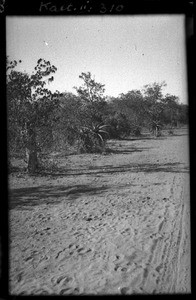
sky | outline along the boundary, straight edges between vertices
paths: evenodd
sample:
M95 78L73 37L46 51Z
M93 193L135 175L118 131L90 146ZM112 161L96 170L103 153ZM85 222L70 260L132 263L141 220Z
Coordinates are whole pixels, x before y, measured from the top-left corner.
M156 82L160 83L164 81L167 83L167 87L163 89L163 94L168 93L179 97L180 103L187 103L187 84L184 15L158 15L130 16L83 16L21 17L10 16L6 17L6 52L10 60L17 60L21 59L22 63L18 65L17 69L32 74L39 58L47 60L57 67L57 71L54 75L54 81L48 86L52 91L69 92L75 93L74 86L80 87L83 83L79 76L82 72L90 72L95 81L105 85L105 95L117 97L120 93L126 93L134 89L142 89L144 85Z

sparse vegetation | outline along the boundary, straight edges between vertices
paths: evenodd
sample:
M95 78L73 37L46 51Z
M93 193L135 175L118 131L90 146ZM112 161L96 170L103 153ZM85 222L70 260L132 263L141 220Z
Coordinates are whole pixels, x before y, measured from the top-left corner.
M50 62L43 59L39 59L34 72L30 75L26 73L16 71L17 64L21 62L11 61L7 60L7 90L8 142L9 158L19 153L26 162L28 173L34 173L44 164L40 161L49 153L56 150L66 152L70 146L80 153L104 153L108 139L119 139L128 138L132 136L140 137L144 129L148 129L155 137L161 136L161 130L169 127L168 135L172 135L175 128L188 123L188 106L183 104L179 104L176 96L167 94L165 97L161 91L165 87L166 83L155 83L144 86L143 90L132 90L125 94L121 94L117 97L106 97L104 94L105 90L104 85L95 81L90 72L86 73L81 73L79 77L84 83L79 87L75 87L77 95L68 92L60 93L57 90L54 94L49 90L45 88L46 83L54 80L52 73L56 72L56 67L50 64Z

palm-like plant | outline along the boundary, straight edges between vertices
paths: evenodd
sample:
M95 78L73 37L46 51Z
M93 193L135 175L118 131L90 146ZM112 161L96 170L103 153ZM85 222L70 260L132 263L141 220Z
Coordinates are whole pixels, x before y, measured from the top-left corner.
M100 141L104 143L105 139L104 134L108 135L108 132L104 129L110 126L108 125L102 125L102 123L100 124L92 124L92 127L84 127L88 132L92 134L96 137L100 139Z
M156 138L157 137L162 134L161 133L162 124L159 120L157 121L152 121L151 124L151 130L154 134Z
M104 150L106 141L106 136L109 135L107 131L105 129L109 126L107 125L102 125L102 123L100 124L93 124L90 126L82 126L80 129L80 137L82 144L81 148L79 149L85 152L99 152Z

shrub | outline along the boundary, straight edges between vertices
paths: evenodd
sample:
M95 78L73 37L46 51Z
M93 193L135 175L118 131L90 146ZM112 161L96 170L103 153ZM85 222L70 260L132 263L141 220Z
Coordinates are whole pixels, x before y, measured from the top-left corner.
M169 135L173 135L174 133L173 129L170 129L168 132Z
M126 115L125 115L122 113L116 113L113 115L108 117L105 121L109 126L109 137L112 138L117 139L125 137L129 135L131 131L131 127L128 120L127 119Z
M141 136L141 130L142 130L140 126L138 125L134 125L132 129L131 128L131 132L134 136L138 137Z
M93 125L90 127L82 127L80 130L78 145L78 151L81 153L94 153L98 152L99 153L104 151L106 142L106 138L108 134L108 132L104 129L108 126L107 125L95 124L97 125Z

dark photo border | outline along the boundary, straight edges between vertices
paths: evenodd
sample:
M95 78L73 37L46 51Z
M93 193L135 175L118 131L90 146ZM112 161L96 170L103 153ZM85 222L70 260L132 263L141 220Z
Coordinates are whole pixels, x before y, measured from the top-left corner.
M1 133L2 142L1 147L1 184L2 188L1 193L0 224L0 299L12 299L16 296L9 296L9 278L8 274L9 266L9 225L8 202L8 182L7 159L7 141L6 126L7 122L6 113L6 78L5 74L6 70L6 16L55 16L78 15L76 16L86 15L90 16L97 15L131 15L168 14L182 14L186 16L186 25L185 23L186 37L187 66L188 84L189 123L190 168L191 222L191 263L192 267L191 278L191 294L195 294L194 278L195 262L194 254L196 251L194 244L194 229L196 214L196 209L195 205L196 197L196 192L194 186L196 182L196 157L195 134L195 119L196 109L195 86L195 52L194 45L195 40L193 24L194 19L193 6L193 1L187 1L147 0L140 1L116 0L111 1L101 0L49 0L38 1L34 0L22 1L0 0L0 36L1 65L0 69L1 91Z

